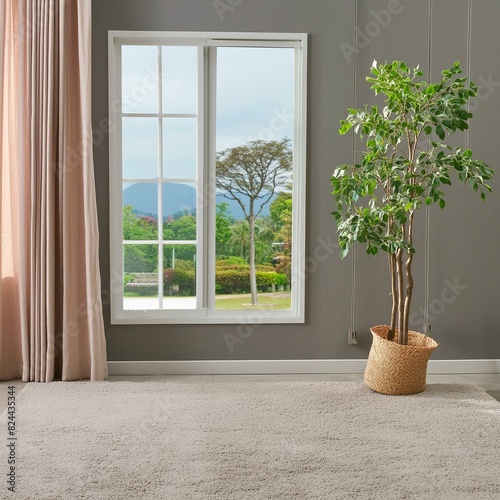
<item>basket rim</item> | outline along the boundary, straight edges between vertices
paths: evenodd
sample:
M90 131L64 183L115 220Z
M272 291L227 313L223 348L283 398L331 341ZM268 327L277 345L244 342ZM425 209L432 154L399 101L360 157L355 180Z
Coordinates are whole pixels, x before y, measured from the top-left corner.
M385 337L384 337L383 333L387 334L387 332L391 327L388 325L378 325L370 327L370 330L373 336L383 341L391 343L391 345L406 349L412 349L420 351L424 351L433 350L438 347L439 344L431 337L420 332L410 330L407 332L416 338L419 338L426 342L426 345L403 345L396 342L390 341ZM379 332L374 329L382 329L386 332ZM396 327L396 333L399 331Z

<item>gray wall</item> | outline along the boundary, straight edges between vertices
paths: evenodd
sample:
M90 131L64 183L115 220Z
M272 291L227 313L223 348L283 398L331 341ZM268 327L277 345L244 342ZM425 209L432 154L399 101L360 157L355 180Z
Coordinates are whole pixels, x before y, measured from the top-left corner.
M368 326L388 322L389 294L385 256L367 257L360 246L356 252L356 327L359 339L359 346L347 346L347 330L350 326L351 258L341 261L336 250L328 242L335 241L335 225L330 214L333 208L329 180L335 166L352 159L352 139L337 134L339 120L345 116L347 107L369 103L372 99L365 77L373 60L403 59L410 65L419 64L426 72L430 61L433 80L438 78L440 71L459 59L465 69L469 63L472 80L483 85L480 101L476 103L469 139L473 153L497 169L496 147L500 133L500 63L499 2L495 0L474 0L470 16L466 0L357 0L357 26L366 36L359 34L360 48L356 58L349 59L341 50L341 43L354 45L355 2L351 0L243 0L220 19L211 0L93 0L93 121L96 130L107 116L107 30L132 30L305 32L310 35L309 64L307 199L307 252L311 258L322 241L331 252L308 274L306 286L306 323L298 325L262 325L230 352L223 339L223 332L238 333L238 325L111 325L107 291L109 287L109 181L108 136L96 134L95 169L101 237L100 252L109 360L173 360L355 358L366 358L371 340ZM432 359L483 359L500 358L500 267L498 260L500 237L500 185L485 205L466 188L458 185L448 191L446 211L432 208L430 215L430 292L433 336L440 344ZM414 327L421 323L420 309L423 305L424 219L421 215L418 228ZM390 20L373 15L389 8L394 12ZM460 290L451 291L449 283L459 283ZM455 138L456 144L464 144L464 136Z

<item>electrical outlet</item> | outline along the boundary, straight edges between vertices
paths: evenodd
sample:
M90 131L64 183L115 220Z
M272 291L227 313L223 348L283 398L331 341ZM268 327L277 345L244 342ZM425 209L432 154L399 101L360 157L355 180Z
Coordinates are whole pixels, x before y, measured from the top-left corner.
M351 329L349 329L348 332L348 343L349 345L353 345L358 344L357 339L357 334L355 330Z

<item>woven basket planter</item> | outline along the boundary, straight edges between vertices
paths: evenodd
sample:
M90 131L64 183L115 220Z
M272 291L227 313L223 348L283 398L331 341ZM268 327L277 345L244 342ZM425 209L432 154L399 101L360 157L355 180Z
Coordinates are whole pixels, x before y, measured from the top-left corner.
M371 327L373 339L364 376L365 383L373 390L380 393L390 395L406 395L419 393L424 391L426 387L426 377L428 360L432 352L438 345L433 339L421 333L408 331L408 345L401 345L394 341L387 341L387 333L390 328L386 325Z

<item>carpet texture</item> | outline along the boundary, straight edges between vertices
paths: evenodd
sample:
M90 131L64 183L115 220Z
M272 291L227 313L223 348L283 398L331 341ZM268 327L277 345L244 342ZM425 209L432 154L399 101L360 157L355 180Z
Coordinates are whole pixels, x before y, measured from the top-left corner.
M433 384L421 395L395 397L375 394L360 382L302 382L202 383L167 381L162 382L63 382L47 384L29 384L17 398L17 494L9 494L3 480L0 498L39 499L157 499L164 500L229 499L233 500L294 499L500 499L500 404L475 385ZM3 445L1 462L6 469L6 452ZM1 428L5 429L6 415L4 411Z

